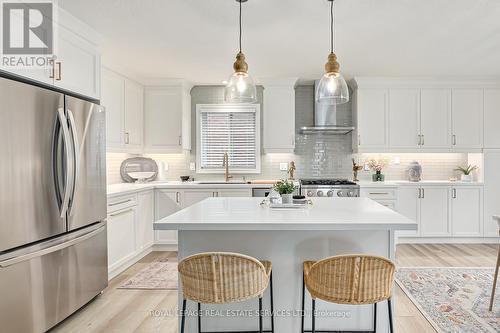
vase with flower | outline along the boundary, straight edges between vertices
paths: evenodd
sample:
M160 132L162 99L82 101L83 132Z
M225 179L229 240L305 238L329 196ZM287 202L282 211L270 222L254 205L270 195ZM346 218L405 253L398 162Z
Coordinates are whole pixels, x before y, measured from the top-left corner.
M382 173L383 168L388 164L385 160L380 160L372 159L368 161L368 165L371 170L375 172L372 176L372 181L377 182L381 182L385 181L385 177Z

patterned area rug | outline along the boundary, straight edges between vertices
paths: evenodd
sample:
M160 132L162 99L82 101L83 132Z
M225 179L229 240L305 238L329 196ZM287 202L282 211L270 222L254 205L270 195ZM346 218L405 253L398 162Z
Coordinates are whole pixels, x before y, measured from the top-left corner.
M169 261L168 258L161 258L151 263L145 268L140 271L121 285L118 289L138 289L161 290L176 290L178 287L178 280L177 261Z
M494 305L493 312L488 311L493 275L493 269L477 268L443 268L439 267L431 268L411 267L413 268L399 268L396 273L396 282L438 332L458 332L462 333L479 332L500 333L500 296L496 298Z

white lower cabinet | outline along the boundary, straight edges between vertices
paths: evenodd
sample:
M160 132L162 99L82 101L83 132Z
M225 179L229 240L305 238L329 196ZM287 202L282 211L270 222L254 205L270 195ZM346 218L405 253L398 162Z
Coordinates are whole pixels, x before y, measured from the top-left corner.
M250 189L230 189L226 190L222 189L217 191L217 196L220 197L251 197L252 195L252 190Z
M154 211L154 193L152 189L148 191L138 193L137 225L136 240L137 250L143 250L153 245L154 239L153 231Z
M453 225L453 236L468 237L475 237L482 236L483 204L483 191L482 187L453 187L451 190L451 210Z
M128 260L134 256L136 249L136 228L137 206L132 206L108 214L107 226L108 248L108 271L112 272Z
M417 222L417 230L412 230L398 231L398 236L416 237L420 235L419 210L419 196L418 194L420 189L416 187L402 187L398 189L398 206L397 211L401 214L410 219Z
M182 194L183 194L182 199L182 208L186 208L207 198L213 197L217 196L216 191L208 190L184 190Z
M421 187L420 206L420 236L425 237L429 236L436 237L446 237L451 235L450 215L449 210L450 191L448 186L437 186L429 187Z
M177 190L156 189L155 192L155 222L178 211L182 208L181 205L181 192ZM177 231L163 230L156 230L155 233L155 244L161 244L168 245L177 244Z

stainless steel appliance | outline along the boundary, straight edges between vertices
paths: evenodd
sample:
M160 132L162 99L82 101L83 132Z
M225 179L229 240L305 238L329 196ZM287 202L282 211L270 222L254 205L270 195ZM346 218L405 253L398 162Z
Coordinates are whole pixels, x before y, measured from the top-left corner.
M359 197L360 189L359 185L346 179L301 179L300 184L301 190L301 194L308 197Z
M105 114L103 108L96 104L50 90L0 77L0 154L2 161L0 165L0 320L2 332L45 332L95 297L107 286L106 182L105 161Z

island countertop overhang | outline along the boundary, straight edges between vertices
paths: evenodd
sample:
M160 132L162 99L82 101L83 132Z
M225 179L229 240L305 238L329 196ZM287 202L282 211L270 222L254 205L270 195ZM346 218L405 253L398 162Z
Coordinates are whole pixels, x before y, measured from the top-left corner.
M326 230L417 230L416 222L368 198L314 198L312 207L305 209L278 210L259 205L263 198L208 198L158 221L154 223L154 230L250 230L254 231L259 230Z

